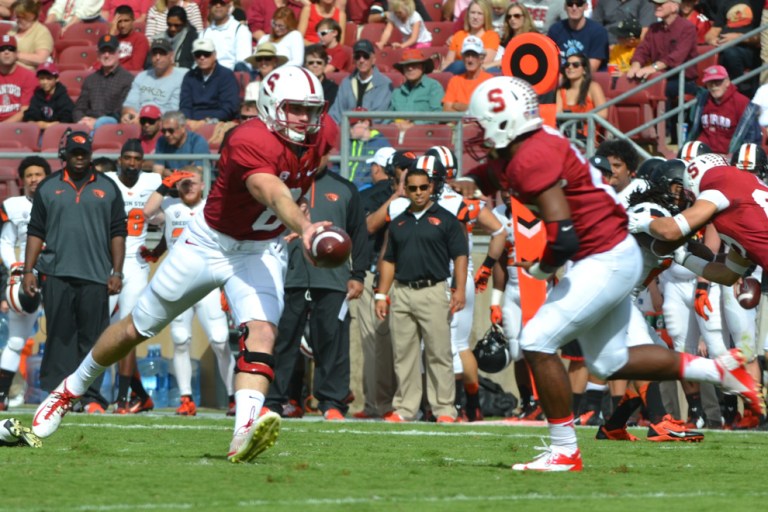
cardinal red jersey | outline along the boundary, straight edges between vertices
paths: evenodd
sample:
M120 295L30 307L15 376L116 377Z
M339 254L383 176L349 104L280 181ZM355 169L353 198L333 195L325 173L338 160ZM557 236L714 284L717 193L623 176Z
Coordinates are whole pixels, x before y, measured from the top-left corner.
M713 219L713 223L721 238L741 255L764 268L768 268L768 188L753 174L728 166L720 166L708 170L701 179L699 199L711 201L717 206L718 212Z
M319 166L321 158L331 150L338 132L337 126L329 116L324 116L320 131L315 137L316 143L308 148L299 156L290 149L289 144L274 133L259 119L253 119L235 128L222 149L218 166L219 174L207 199L204 215L206 221L211 228L239 240L267 240L275 237L284 231L285 227L273 211L260 203L247 190L246 179L253 174L262 173L276 175L289 188L294 199L298 201L309 189Z
M555 185L561 186L569 206L574 227L579 239L579 251L570 259L577 261L593 254L603 253L616 245L627 237L627 216L612 188L603 182L601 174L557 131L547 126L524 139L505 169L497 164L482 166L471 171L469 175L479 174L479 184L485 193L495 180L501 186L507 186L512 194L525 204L531 205L535 197ZM487 173L497 172L496 180Z

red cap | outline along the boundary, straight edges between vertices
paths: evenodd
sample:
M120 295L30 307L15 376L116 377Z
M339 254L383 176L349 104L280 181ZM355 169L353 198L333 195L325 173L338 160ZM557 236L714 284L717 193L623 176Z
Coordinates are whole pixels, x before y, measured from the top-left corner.
M59 72L57 68L53 63L49 62L45 62L38 67L36 71L37 75L44 72L52 75L57 77L59 76Z
M12 35L4 34L0 40L0 46L13 46L11 47L17 48L17 42L16 38Z
M162 113L158 107L150 104L151 105L146 105L142 107L139 114L139 118L159 119L161 117Z
M723 66L719 65L710 66L704 70L703 75L702 82L706 83L710 81L719 80L729 78L728 72Z

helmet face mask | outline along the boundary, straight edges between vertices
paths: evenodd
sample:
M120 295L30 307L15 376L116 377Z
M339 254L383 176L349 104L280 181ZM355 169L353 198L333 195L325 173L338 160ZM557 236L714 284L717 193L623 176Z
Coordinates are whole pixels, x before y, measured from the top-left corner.
M473 351L478 364L478 368L487 373L496 373L501 371L511 363L512 359L509 349L509 345L508 341L498 326L493 325L477 343Z

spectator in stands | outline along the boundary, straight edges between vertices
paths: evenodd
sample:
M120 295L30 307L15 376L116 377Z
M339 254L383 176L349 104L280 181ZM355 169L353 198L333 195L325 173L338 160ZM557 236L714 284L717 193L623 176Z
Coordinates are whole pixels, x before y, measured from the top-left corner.
M118 52L119 43L117 38L108 34L101 37L98 43L98 51L100 68L84 79L82 91L75 104L74 117L75 122L86 124L91 132L104 124L112 124L117 123L121 116L121 110L129 91L134 78L132 74L120 66Z
M687 140L697 140L706 144L711 148L712 152L725 154L737 152L742 143L761 143L761 130L758 121L760 110L757 105L750 103L750 99L740 93L735 85L731 82L726 68L720 65L713 65L704 70L702 80L707 90L698 94L696 104L692 112L692 126Z
M679 1L652 0L655 4L655 14L660 20L650 26L644 38L635 50L627 76L630 79L644 80L654 73L667 71L697 57L696 40L696 30L693 24L687 20L679 16ZM679 79L676 74L668 78L665 91L668 108L676 106L678 102ZM684 88L685 94L696 94L698 90L696 84L697 73L696 66L691 66L685 70L685 81ZM674 137L674 121L669 121L667 125Z
M161 37L152 41L151 50L151 58L152 68L141 72L135 77L126 100L123 105L121 123L137 123L139 119L139 111L142 105L151 104L159 107L161 111L171 111L179 109L182 82L188 70L184 68L175 68L174 63L173 47L168 39Z
M344 38L344 28L346 25L346 14L336 4L335 0L315 0L310 4L303 7L299 17L298 30L302 34L307 45L320 42L318 24L322 21L327 19L335 21L340 27L339 34L342 41Z
M506 21L506 11L510 4L509 0L490 0L491 9L493 30L502 38L505 29Z
M74 104L68 94L65 86L58 81L59 71L53 63L45 63L39 67L36 73L39 85L34 91L29 107L23 114L23 121L36 123L41 129L45 129L54 124L61 123L73 123L73 116Z
M393 66L404 75L406 81L392 92L392 110L402 112L440 112L442 108L441 103L445 92L439 82L427 76L434 70L434 61L430 58L425 57L421 51L416 49L405 50L400 61ZM428 124L434 121L413 121L402 119L395 122L401 130L409 129L413 124Z
M541 33L546 34L551 26L559 20L566 17L564 3L560 0L523 0L519 2L524 5L530 13L536 30Z
M461 53L466 71L462 74L452 77L448 83L445 94L442 101L444 110L448 112L463 112L467 110L471 96L476 87L493 76L482 69L482 64L486 49L479 37L469 36L464 39Z
M147 17L144 33L148 40L152 40L163 33L167 27L167 18L170 14L170 8L177 6L183 8L186 13L188 24L195 29L198 33L202 31L204 27L202 18L199 7L193 0L157 0L154 5L149 10Z
M325 100L329 106L333 104L338 93L338 85L333 81L328 79L325 75L325 70L328 66L329 57L324 47L320 44L306 46L305 53L305 67L316 76L320 80L323 90Z
M17 42L14 36L6 34L0 37L0 91L2 91L2 102L0 102L0 122L18 122L22 121L24 113L28 108L38 83L33 72L17 64Z
M589 64L589 60L584 54L575 54L567 57L563 70L563 78L556 99L556 112L582 113L589 112L605 103L605 94L600 84L592 80L592 72ZM587 132L587 124L585 123L579 134L586 140ZM597 112L602 118L607 119L607 108Z
M464 23L464 30L459 31L452 35L449 42L449 50L443 62L443 71L459 74L466 70L462 61L456 61L457 55L462 55L463 44L465 39L471 35L481 39L484 47L484 61L480 64L489 64L493 62L500 42L500 36L493 30L490 7L482 0L473 0L469 6Z
M100 11L103 4L104 0L55 0L47 13L46 24L51 23L60 23L62 26L62 35L72 25L78 22L92 22L100 20Z
M141 130L139 139L141 142L143 150L145 154L151 154L155 152L156 144L160 136L160 119L162 114L159 108L154 105L144 105L139 112L139 122Z
M585 13L587 6L587 0L565 0L567 19L554 23L546 34L556 42L563 58L579 53L586 55L589 59L591 70L595 72L606 64L608 56L608 34L606 28L594 21L586 18Z
M351 51L348 53L349 48L342 45L341 28L339 24L333 19L323 19L316 27L319 37L319 41L325 48L329 61L325 68L325 73L349 70L350 62L350 57Z
M530 12L522 3L513 2L507 9L505 19L500 45L495 57L494 61L484 65L485 69L489 70L501 68L506 46L516 36L525 33L537 31L534 27Z
M101 10L101 17L109 22L113 22L117 14L117 9L122 6L126 6L131 9L135 16L135 21L141 23L145 22L147 18L147 14L154 2L153 0L105 0Z
M167 29L164 34L171 42L173 48L174 62L177 67L191 69L194 65L194 58L192 54L192 47L195 40L198 39L198 30L188 22L187 12L181 6L173 6L168 10L167 23Z
M363 25L367 23L385 23L386 7L386 0L348 0L346 4L346 12L348 20L353 22L359 25Z
M351 161L349 165L349 180L360 189L364 188L370 185L370 165L366 160L372 158L377 151L382 148L391 146L390 142L376 129L372 128L372 120L366 118L350 119L350 157L354 158L357 157L361 159L357 161ZM361 108L355 108L354 111L364 111L367 109ZM332 168L335 172L339 172L338 166Z
M341 113L358 107L362 107L370 111L379 111L388 110L391 104L392 84L391 80L383 75L375 66L374 45L368 40L362 39L357 41L353 47L353 58L356 68L355 72L342 81L335 101L331 107L329 112L332 118L338 123L341 119Z
M759 26L761 20L763 1L753 0L751 2L732 0L717 2L717 10L713 13L712 27L706 35L705 40L707 44L717 47L734 40ZM762 63L760 56L760 35L755 35L725 50L720 53L718 62L725 68L730 76L740 77L749 70L758 68ZM738 84L739 91L749 98L753 97L759 85L759 77L755 76Z
M161 154L209 154L210 150L207 141L200 135L188 129L187 120L184 114L179 111L165 112L161 118L161 135L157 141L154 153ZM166 160L156 160L153 167L154 172L164 173L183 168L191 163L188 160L170 159ZM202 168L203 160L195 160L191 162Z
M197 39L193 45L193 53L197 66L186 74L183 80L180 101L180 109L189 121L189 127L193 130L205 123L215 123L219 121L228 121L236 117L239 106L239 86L233 71L217 63L217 56L213 41L206 39Z
M271 23L274 15L277 9L284 6L290 8L293 12L297 20L303 7L310 4L310 0L253 0L247 10L247 23L252 33L253 40L258 42L263 36L268 34L272 31Z
M273 30L268 34L266 34L259 39L257 43L270 42L276 45L279 53L287 56L289 64L301 66L304 60L304 42L302 34L297 29L297 20L293 11L288 7L281 7L276 10L273 17L271 26Z
M255 96L255 97L246 90L243 101L241 104L239 117L242 122L255 118L259 116L257 101L259 96Z
M608 60L609 68L613 76L619 76L628 72L631 67L631 60L637 47L641 40L641 36L642 28L637 20L630 18L620 22L612 29L612 33L616 36L617 43L611 47Z
M247 27L236 20L230 15L231 0L210 0L210 26L201 32L200 37L212 41L216 49L217 58L219 64L231 70L242 71L251 71L244 61L252 54L252 46L251 35Z
M592 20L605 27L608 32L609 44L612 46L618 43L618 39L615 30L619 23L631 19L636 20L642 28L641 33L638 39L642 38L650 25L656 21L653 4L647 0L600 0L597 4L591 17Z
M432 39L432 35L427 29L423 19L420 14L416 11L414 0L390 0L387 15L387 24L377 44L378 49L383 49L388 43L391 37L392 31L396 29L402 34L402 42L397 42L390 44L394 48L427 48L431 46Z
M704 14L697 9L697 0L681 0L680 9L680 15L692 23L693 23L696 28L697 34L697 44L701 45L706 44L706 35L712 27L712 21Z
M8 33L16 37L18 48L18 63L25 68L32 70L49 59L53 50L53 39L47 27L38 21L40 6L36 0L19 0L13 4L13 12L16 17L16 27Z
M110 30L110 34L117 37L119 44L118 52L120 65L126 70L135 72L143 70L149 50L149 44L145 36L141 33L134 30L134 26L135 18L134 13L130 6L126 5L121 5L115 9L115 15L111 23Z
M258 101L260 86L260 81L276 68L283 65L288 61L287 57L278 54L275 45L268 42L266 42L259 45L253 55L252 55L245 60L253 69L257 75L256 79L249 83L246 88L246 94Z

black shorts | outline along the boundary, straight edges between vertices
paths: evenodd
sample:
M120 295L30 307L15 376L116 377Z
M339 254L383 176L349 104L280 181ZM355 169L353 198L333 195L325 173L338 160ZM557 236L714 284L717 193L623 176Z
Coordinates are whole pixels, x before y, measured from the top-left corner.
M561 357L570 361L579 361L584 362L584 357L581 348L577 340L572 340L562 347L561 348Z

